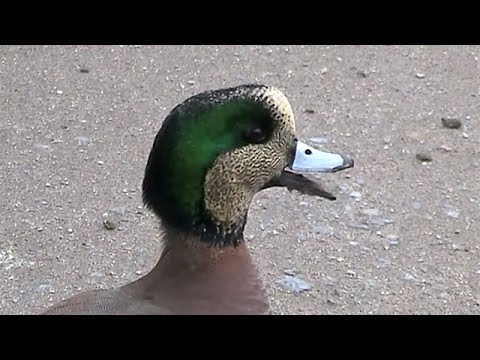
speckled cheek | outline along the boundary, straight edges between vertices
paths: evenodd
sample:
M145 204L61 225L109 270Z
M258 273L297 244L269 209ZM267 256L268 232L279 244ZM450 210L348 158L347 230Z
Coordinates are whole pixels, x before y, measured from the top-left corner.
M275 139L271 143L275 150L277 157L281 157L286 167L286 164L291 155L294 143L296 137L294 129L291 127L286 127L279 129L275 135Z

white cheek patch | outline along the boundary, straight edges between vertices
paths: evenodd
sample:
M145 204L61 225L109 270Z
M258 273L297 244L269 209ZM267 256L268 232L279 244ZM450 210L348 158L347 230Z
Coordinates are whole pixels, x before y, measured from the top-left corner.
M291 167L292 171L307 172L333 172L342 170L348 168L353 167L353 160L345 158L339 154L323 152L312 147L300 141L297 141L294 158Z

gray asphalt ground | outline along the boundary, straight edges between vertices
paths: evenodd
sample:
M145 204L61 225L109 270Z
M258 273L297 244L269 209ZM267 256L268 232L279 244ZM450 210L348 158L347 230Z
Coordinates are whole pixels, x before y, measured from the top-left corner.
M259 193L253 200L245 235L263 277L275 314L480 314L480 208L480 125L480 46L118 46L1 46L0 53L0 314L36 314L57 301L87 289L117 287L133 280L150 270L161 252L159 225L154 216L141 205L141 184L144 168L155 135L170 109L189 96L204 90L255 82L278 86L286 93L296 114L298 137L324 150L339 151L355 158L355 169L319 177L338 197L335 203L276 188ZM462 124L458 130L443 127L441 117L457 118ZM419 161L419 152L432 161ZM107 230L104 220L116 227ZM297 284L296 290L285 284Z

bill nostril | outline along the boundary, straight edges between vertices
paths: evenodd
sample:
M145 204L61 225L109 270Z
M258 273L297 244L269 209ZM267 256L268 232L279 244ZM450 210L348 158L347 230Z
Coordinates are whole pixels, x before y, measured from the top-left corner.
M305 152L306 155L311 155L312 153L313 152L309 149L306 149Z

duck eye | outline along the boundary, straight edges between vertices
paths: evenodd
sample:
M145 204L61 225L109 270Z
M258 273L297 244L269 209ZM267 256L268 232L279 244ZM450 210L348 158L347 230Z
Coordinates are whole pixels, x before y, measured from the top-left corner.
M252 128L245 131L244 136L247 141L251 143L259 143L265 140L266 138L266 134L263 129L259 128Z

